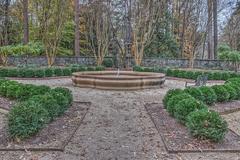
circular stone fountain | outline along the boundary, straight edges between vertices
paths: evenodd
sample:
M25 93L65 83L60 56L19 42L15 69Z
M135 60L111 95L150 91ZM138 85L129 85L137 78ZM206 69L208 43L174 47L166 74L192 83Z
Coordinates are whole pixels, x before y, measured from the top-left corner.
M75 86L81 87L84 88L93 88L111 90L134 90L152 88L159 88L165 81L165 75L160 73L135 72L129 71L100 71L98 72L81 72L73 73L72 80Z

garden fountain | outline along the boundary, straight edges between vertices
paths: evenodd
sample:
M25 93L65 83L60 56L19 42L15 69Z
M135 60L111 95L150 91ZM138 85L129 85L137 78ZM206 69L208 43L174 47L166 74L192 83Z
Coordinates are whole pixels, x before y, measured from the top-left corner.
M81 72L73 73L72 78L73 84L78 87L87 88L92 88L110 90L134 90L152 88L159 88L165 81L165 75L160 73L137 72L129 71L122 71L119 70L115 71L111 71L85 72Z

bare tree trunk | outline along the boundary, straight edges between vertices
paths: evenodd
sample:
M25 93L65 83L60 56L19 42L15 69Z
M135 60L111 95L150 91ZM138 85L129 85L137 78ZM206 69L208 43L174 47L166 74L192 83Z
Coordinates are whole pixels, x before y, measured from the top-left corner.
M24 44L28 44L29 40L29 26L28 11L28 0L23 0L23 11L24 25L24 33L23 42Z
M217 0L213 0L213 15L214 29L214 59L217 59L217 55L218 43L218 15L217 11L218 13L217 8L218 10L217 4L218 6Z
M208 0L208 26L207 24L208 30L208 59L212 59L214 58L213 53L214 55L214 51L213 36L213 17L212 13L213 9L212 0Z
M79 17L80 12L80 9L79 0L75 0L75 44L74 46L75 56L79 56L80 54L80 25L79 27L80 23L79 25L80 19L79 21L80 15Z
M9 39L8 35L9 31L9 10L10 0L5 0L4 9L4 45L8 45L9 41L8 39Z

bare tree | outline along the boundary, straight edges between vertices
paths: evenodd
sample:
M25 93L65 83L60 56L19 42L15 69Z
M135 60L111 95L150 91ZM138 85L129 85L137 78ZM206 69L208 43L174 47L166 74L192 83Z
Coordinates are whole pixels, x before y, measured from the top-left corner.
M86 13L87 25L88 25L86 37L90 43L90 47L93 54L96 60L97 64L97 65L101 65L104 59L108 52L110 41L110 21L109 8L109 3L103 2L105 1L96 0L96 1L89 3L88 10Z
M78 56L80 55L80 26L79 28L80 23L79 25L80 19L79 21L80 15L79 16L80 12L80 7L79 0L75 0L74 2L75 9L74 14L75 12L75 41L74 45L75 43L74 47L75 55Z
M24 25L24 33L23 42L24 44L28 44L29 40L29 25L28 10L28 0L23 0L23 11Z
M145 47L151 43L154 34L153 34L156 28L156 22L158 21L160 13L160 0L144 0L146 1L138 0L133 0L132 9L132 13L131 22L133 42L132 47L132 52L136 65L141 65L142 60L144 55L144 51Z

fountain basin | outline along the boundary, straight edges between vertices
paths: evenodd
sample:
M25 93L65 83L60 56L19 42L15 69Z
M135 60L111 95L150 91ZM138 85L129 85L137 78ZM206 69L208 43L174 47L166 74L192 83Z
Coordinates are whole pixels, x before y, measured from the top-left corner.
M165 81L165 75L161 73L136 72L130 71L100 71L98 72L81 72L73 73L72 78L73 84L76 86L84 88L92 88L110 90L135 90L151 88L159 88Z

